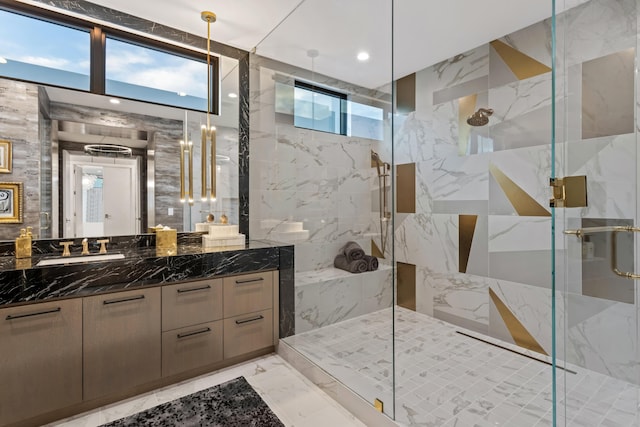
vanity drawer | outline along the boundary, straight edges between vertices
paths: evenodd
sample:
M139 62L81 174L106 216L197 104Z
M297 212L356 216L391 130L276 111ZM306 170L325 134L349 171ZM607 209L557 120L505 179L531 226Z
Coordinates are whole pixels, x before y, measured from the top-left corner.
M161 377L161 295L160 288L156 287L87 297L83 298L83 361L84 399L89 400L114 393L121 393L143 384L157 380Z
M10 308L0 309L0 425L4 426L31 417L81 402L82 398L82 302L79 298L68 300L33 304Z
M253 313L246 314L230 318L224 320L224 359L231 358L243 354L258 350L273 345L273 333L272 310L269 309Z
M224 317L226 318L267 309L272 308L272 299L273 275L271 271L267 272L249 274L224 278Z
M222 279L212 279L179 284L162 287L162 330L167 331L191 325L214 321L222 318Z
M223 357L223 322L220 320L165 332L162 335L162 376L166 377L221 361Z

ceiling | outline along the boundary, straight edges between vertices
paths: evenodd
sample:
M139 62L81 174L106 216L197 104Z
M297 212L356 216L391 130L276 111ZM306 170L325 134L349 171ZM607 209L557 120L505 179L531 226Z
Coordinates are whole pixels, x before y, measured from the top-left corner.
M206 38L206 25L200 18L200 11L209 10L216 13L217 21L212 27L212 39L245 50L255 49L258 54L369 88L381 88L389 82L549 17L551 13L551 1L511 0L450 0L437 2L421 0L396 0L391 11L392 0L135 0L91 0L95 3L201 36ZM369 51L371 58L365 62L357 62L356 55L361 50ZM307 53L313 48L320 54L312 60ZM566 7L584 0L565 0ZM393 79L392 74L392 15L393 19Z

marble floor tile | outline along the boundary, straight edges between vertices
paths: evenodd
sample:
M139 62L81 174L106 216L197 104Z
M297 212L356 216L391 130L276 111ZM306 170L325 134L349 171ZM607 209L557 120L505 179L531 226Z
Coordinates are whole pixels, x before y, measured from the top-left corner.
M92 427L134 414L140 411L225 382L243 375L260 396L287 427L320 426L323 419L331 422L327 425L351 427L366 427L361 422L294 369L278 355L269 355L176 384L159 389L70 418L49 424L48 426L81 427Z
M369 402L380 397L388 408L390 401L395 403L395 421L402 426L481 426L492 425L519 426L552 426L552 377L551 358L407 309L395 306L395 311L389 308L286 338L286 343ZM640 402L638 386L574 366L567 366L576 373L561 373L558 393L562 407L559 413L565 425L627 427L637 422L634 410Z

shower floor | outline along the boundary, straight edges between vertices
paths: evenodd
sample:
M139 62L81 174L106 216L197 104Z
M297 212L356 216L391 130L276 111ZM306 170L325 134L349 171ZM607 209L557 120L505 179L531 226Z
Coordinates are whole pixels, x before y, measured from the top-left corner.
M459 333L463 333L522 352L520 347L396 306L395 325L396 333L395 346L396 382L395 419L398 424L410 426L480 427L491 426L552 426L552 367L544 363ZM393 415L393 371L392 312L389 308L284 339L286 343L369 402L379 399L384 402L387 415ZM567 400L559 399L558 414L568 413L566 425L580 427L594 426L623 427L638 425L636 416L639 388L635 385L578 367L566 367L574 373L558 370L558 396L563 397L565 387L569 391ZM545 361L550 359L528 351Z

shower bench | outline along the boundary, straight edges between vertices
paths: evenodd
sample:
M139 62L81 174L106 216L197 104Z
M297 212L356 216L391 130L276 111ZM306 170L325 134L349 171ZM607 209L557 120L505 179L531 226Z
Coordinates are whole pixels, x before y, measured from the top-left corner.
M309 331L315 329L386 308L391 307L393 291L392 280L392 267L380 263L378 270L356 274L332 267L309 271L297 272L295 278L295 328L296 334Z

